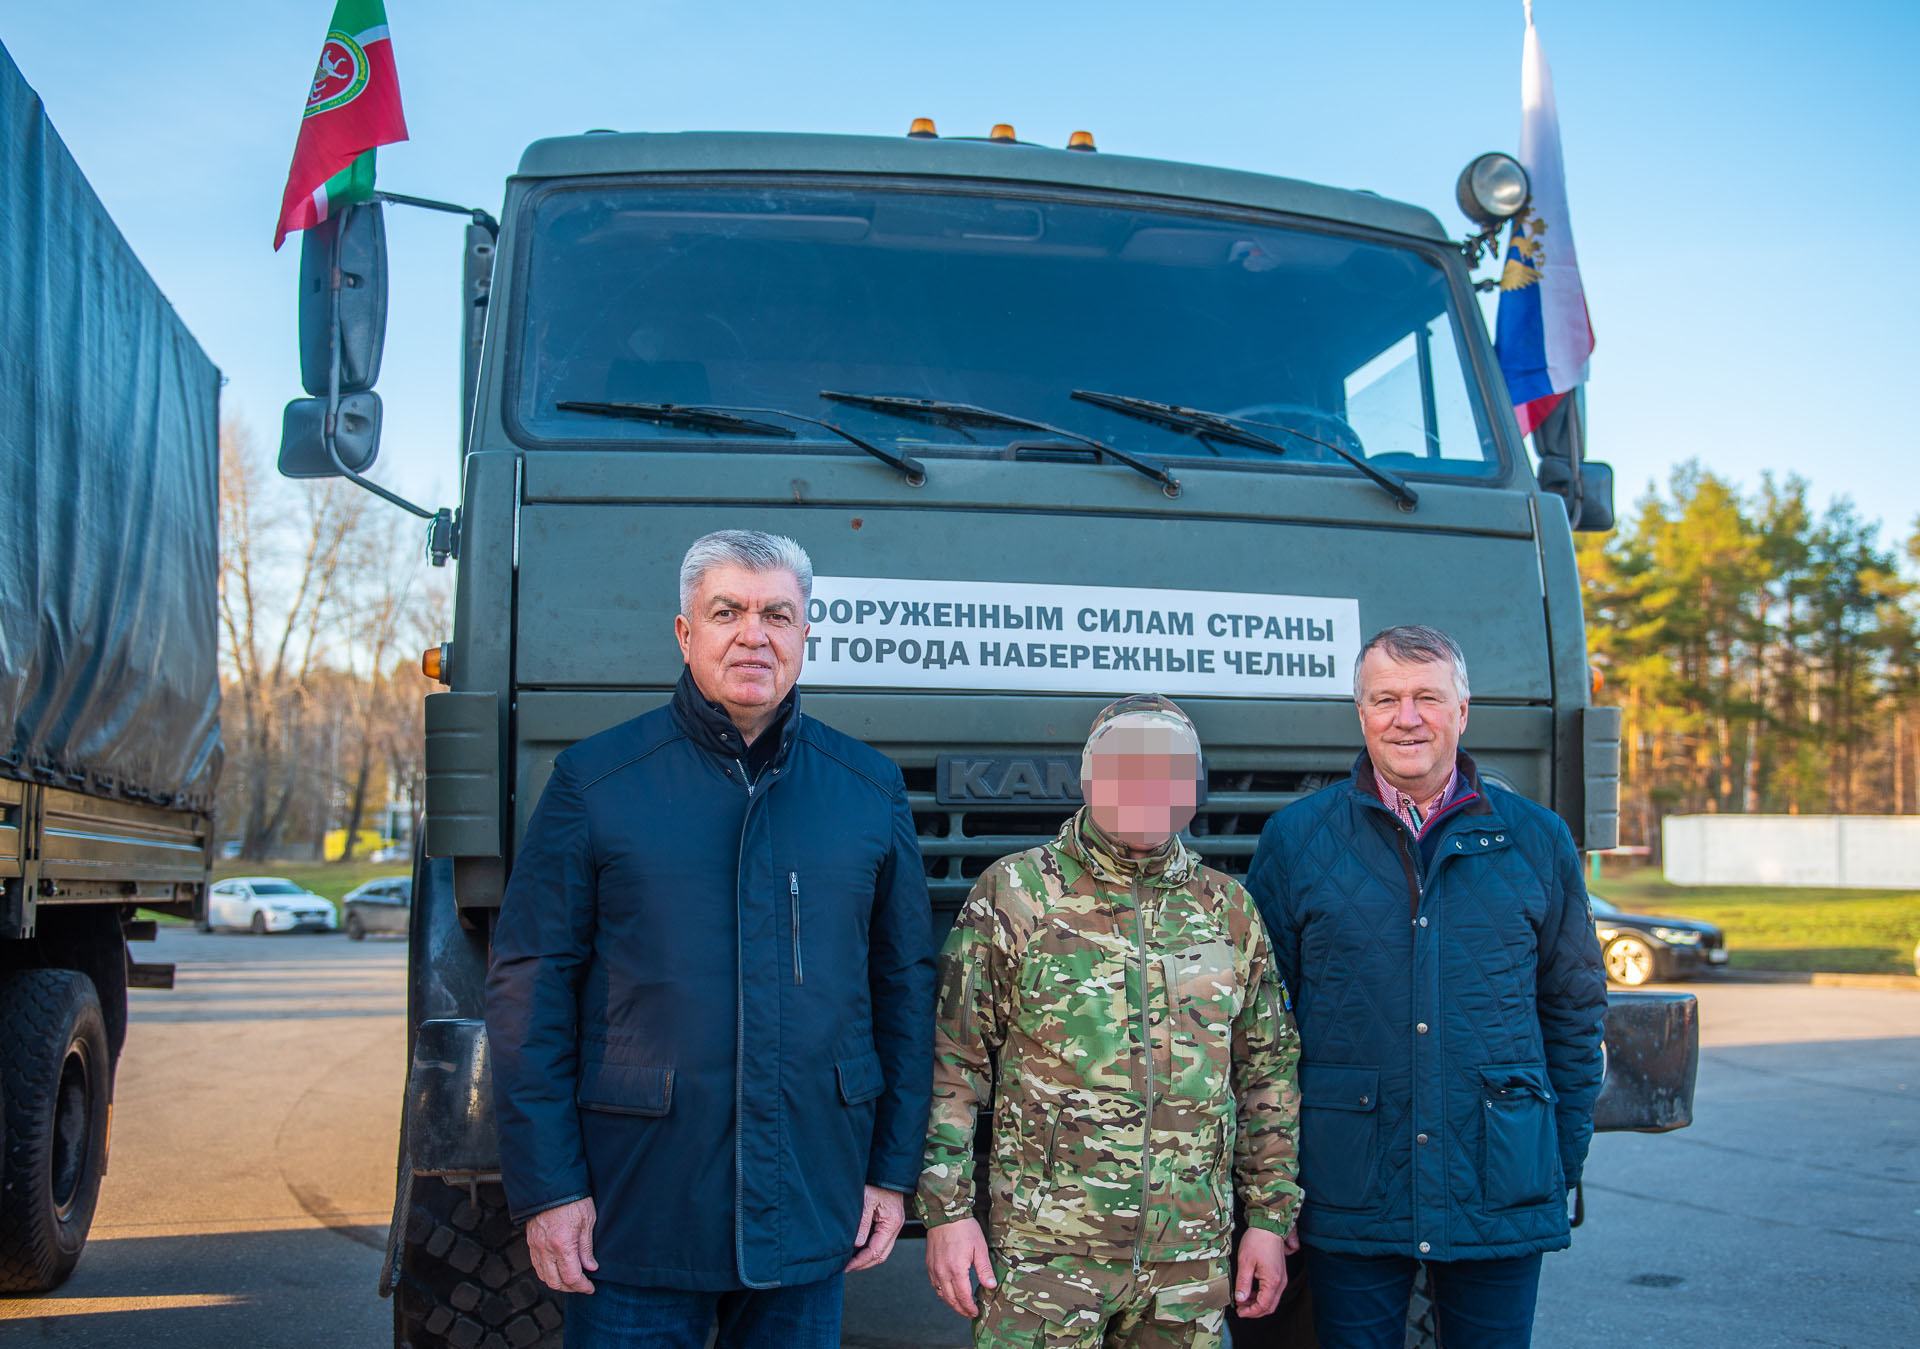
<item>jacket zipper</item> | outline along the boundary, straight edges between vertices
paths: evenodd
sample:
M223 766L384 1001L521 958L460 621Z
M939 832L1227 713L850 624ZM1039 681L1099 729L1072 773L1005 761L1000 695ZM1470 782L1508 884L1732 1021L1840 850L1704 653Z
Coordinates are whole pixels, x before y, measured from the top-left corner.
M796 872L790 872L790 883L793 959L793 981L796 986L804 983L802 963L800 889Z
M1132 1268L1137 1276L1141 1267L1148 1226L1148 1213L1151 1190L1151 1140L1154 1103L1154 1062L1150 1020L1150 989L1146 948L1145 915L1141 884L1136 880L1132 887L1136 918L1136 945L1139 965L1141 998L1139 1015L1142 1040L1142 1066L1144 1086L1144 1107L1141 1160L1142 1179L1140 1208Z
M744 973L740 966L740 934L742 917L740 912L738 886L736 881L736 1023L734 1075L734 1160L735 1182L734 1221L736 1269L744 1283L753 1288L775 1286L769 1283L756 1284L746 1275L743 1200L745 1178L744 1170L742 1065L744 1061ZM735 758L735 765L739 769L748 800L736 849L736 876L744 866L744 851L756 798L756 785L748 774L743 759ZM778 775L779 768L768 769L769 783Z

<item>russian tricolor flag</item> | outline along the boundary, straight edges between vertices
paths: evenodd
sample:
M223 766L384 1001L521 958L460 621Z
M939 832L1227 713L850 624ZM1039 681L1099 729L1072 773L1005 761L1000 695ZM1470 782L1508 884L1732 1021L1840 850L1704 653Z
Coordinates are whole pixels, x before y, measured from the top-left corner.
M1518 156L1531 181L1531 206L1514 221L1500 286L1501 291L1496 324L1496 348L1522 434L1531 433L1567 393L1586 381L1594 340L1580 278L1567 205L1564 170L1551 73L1534 26L1529 1L1522 62L1522 124Z

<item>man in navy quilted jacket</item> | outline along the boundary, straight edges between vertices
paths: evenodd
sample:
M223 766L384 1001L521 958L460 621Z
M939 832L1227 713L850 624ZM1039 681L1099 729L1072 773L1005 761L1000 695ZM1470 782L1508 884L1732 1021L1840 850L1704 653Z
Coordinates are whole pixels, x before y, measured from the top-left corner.
M1301 1039L1300 1181L1306 1197L1298 1228L1313 1291L1316 1331L1324 1349L1401 1349L1413 1277L1422 1263L1430 1270L1442 1342L1491 1349L1529 1345L1542 1253L1569 1245L1568 1192L1579 1180L1601 1081L1605 981L1576 850L1566 824L1545 808L1482 778L1458 744L1468 719L1467 661L1455 640L1430 626L1397 626L1372 637L1356 663L1355 692L1365 747L1350 777L1278 812L1265 827L1247 877L1293 998Z
M904 1196L918 1183L931 1087L932 953L926 877L900 770L882 754L802 714L795 686L804 658L812 563L792 539L729 529L696 540L682 563L676 632L686 669L669 704L578 743L557 757L516 858L493 937L487 1011L505 1192L539 1278L565 1294L568 1349L830 1349L840 1344L842 1272L884 1262L904 1221Z

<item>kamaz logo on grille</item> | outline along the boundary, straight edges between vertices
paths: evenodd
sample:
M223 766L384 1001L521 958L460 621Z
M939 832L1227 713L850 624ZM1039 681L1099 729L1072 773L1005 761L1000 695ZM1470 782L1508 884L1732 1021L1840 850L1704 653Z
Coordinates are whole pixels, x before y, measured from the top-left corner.
M1076 805L1081 801L1079 755L989 755L945 754L936 759L936 800L941 804L1000 803L1054 803Z

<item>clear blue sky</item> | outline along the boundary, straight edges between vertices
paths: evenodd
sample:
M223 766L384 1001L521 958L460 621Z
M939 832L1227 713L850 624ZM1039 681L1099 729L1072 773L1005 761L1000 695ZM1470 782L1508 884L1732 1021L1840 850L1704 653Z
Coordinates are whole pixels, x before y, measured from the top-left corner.
M1086 127L1108 151L1202 162L1376 190L1427 206L1464 233L1451 193L1457 169L1475 153L1517 144L1521 0L1381 0L1369 4L913 3L517 3L388 0L411 142L380 151L382 187L499 208L503 181L530 139L585 130L755 129L900 134L917 114L964 135L1010 120L1024 139L1055 143ZM1826 9L1779 3L1536 0L1536 18L1557 82L1573 221L1597 340L1589 392L1593 455L1616 464L1623 506L1690 456L1752 489L1764 470L1805 473L1820 500L1848 493L1901 540L1920 511L1920 437L1909 391L1917 385L1920 215L1920 6L1889 0ZM283 401L298 393L294 327L296 242L272 254L272 230L305 92L332 0L206 0L187 11L151 3L11 4L0 11L2 40L132 244L229 379L225 400L271 449ZM378 477L439 504L456 483L459 221L392 209L388 220L395 281L382 390L388 420Z

